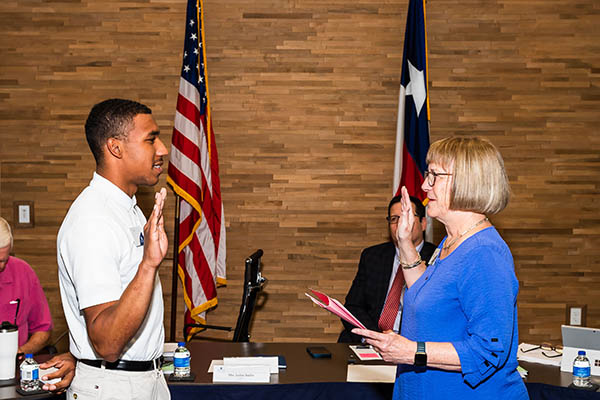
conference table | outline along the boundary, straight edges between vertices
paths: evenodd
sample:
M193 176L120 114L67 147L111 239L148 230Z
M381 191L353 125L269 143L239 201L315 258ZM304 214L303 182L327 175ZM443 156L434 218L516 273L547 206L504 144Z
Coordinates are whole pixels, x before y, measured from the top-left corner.
M392 398L393 383L350 383L346 381L348 364L352 352L347 344L333 343L232 343L190 342L188 347L192 355L191 368L196 375L194 382L169 383L173 400L192 399L207 399L240 400L249 398L270 400L293 399L340 399L347 400L384 399L388 400ZM272 374L270 384L212 384L212 374L207 371L212 360L219 360L225 357L254 356L276 355L286 357L287 368L279 370L279 374ZM525 382L531 399L593 399L600 400L600 393L568 388L572 378L572 374L563 372L557 367L527 362L518 363L529 372ZM313 359L306 351L306 346L325 346L333 356L331 358ZM595 383L600 384L600 377L592 377Z
M346 381L348 364L352 353L347 344L331 343L245 343L192 341L187 345L192 355L191 368L195 376L194 382L168 382L173 400L203 399L244 400L248 398L263 400L300 399L387 400L392 398L393 383L351 383ZM212 360L220 360L224 357L275 356L284 356L287 367L270 376L270 384L212 384L212 374L207 371ZM525 382L531 399L593 399L600 400L600 393L568 388L572 378L571 374L563 372L557 367L520 361L520 365L529 372ZM15 386L0 387L0 400L11 399L59 399L60 397L49 394L37 396L21 396L15 390ZM325 346L331 354L331 358L312 359L306 351L306 346ZM593 376L593 381L600 385L600 376Z

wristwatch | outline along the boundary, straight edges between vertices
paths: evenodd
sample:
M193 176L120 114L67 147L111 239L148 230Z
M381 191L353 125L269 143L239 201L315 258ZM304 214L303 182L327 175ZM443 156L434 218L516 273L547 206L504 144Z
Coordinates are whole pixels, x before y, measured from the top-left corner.
M425 367L427 364L427 355L425 346L425 342L417 342L417 352L416 350L414 361L414 365L418 367Z

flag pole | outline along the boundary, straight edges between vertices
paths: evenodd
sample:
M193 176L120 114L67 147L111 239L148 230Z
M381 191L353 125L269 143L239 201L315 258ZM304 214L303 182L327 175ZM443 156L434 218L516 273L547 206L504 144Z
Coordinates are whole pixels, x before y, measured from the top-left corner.
M176 202L175 210L174 225L173 256L172 279L171 309L170 328L170 343L175 341L177 308L178 278L178 265L179 231L180 203L180 197L173 191L175 195L175 204Z

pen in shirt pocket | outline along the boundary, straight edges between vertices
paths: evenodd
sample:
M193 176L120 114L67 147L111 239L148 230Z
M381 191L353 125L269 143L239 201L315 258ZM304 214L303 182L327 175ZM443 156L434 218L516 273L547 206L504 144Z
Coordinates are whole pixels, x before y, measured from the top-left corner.
M14 325L16 325L18 313L20 305L20 298L16 298L18 299L9 302L9 304L17 304L17 305L15 313Z

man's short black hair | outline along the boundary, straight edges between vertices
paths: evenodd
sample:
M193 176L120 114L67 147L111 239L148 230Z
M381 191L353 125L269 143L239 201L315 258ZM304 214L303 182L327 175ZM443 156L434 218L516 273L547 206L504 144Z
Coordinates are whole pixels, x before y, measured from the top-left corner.
M131 127L134 117L139 114L151 114L152 112L150 108L136 101L121 99L108 99L93 106L89 114L85 124L85 130L87 142L96 161L97 165L102 165L103 159L103 148L107 140L112 137L119 138L125 138Z
M415 206L416 215L419 217L419 221L421 221L425 216L425 208L421 201L417 198L412 196L409 196L411 201ZM388 216L390 216L390 212L391 208L394 204L399 203L401 200L401 195L397 195L392 198L388 206Z

